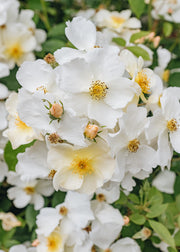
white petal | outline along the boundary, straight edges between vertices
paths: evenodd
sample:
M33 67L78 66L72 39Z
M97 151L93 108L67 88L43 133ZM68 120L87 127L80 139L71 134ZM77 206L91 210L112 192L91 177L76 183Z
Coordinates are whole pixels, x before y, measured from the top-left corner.
M53 181L53 183L55 190L60 190L58 189L62 188L66 190L76 190L80 188L83 182L83 178L81 178L79 174L76 174L69 170L68 171L68 167L63 170L58 171L54 176Z
M67 26L65 30L65 33L67 37L74 46L81 50L87 50L94 47L96 40L96 28L94 24L90 21L82 17L76 17L71 21L73 22L66 22Z
M156 187L159 191L171 194L174 193L174 185L176 177L176 174L174 172L166 170L163 171L162 171L153 179L152 184L152 185Z
M56 61L57 62L61 65L65 63L69 62L74 59L83 57L84 56L83 52L77 50L72 48L68 48L64 47L65 48L58 49L58 50L54 52L54 54Z

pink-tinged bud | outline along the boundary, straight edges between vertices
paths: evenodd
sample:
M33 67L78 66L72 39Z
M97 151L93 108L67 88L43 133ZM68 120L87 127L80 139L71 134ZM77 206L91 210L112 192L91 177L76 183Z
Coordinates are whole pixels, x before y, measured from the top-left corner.
M129 217L128 216L124 216L123 218L124 222L124 225L128 225L130 221Z
M153 41L153 44L155 48L157 48L160 42L160 36L156 36Z
M146 37L150 40L148 41L152 41L153 40L155 36L155 32L152 32Z
M60 118L61 117L63 113L63 109L62 105L58 104L59 103L54 103L50 109L49 111L51 115L55 117L56 118Z
M32 244L33 247L37 247L39 244L40 243L38 239L35 239Z
M172 8L169 8L168 10L168 14L170 14L170 16L173 12Z
M94 139L97 135L99 128L97 125L89 124L88 124L85 129L85 132L84 132L87 138Z

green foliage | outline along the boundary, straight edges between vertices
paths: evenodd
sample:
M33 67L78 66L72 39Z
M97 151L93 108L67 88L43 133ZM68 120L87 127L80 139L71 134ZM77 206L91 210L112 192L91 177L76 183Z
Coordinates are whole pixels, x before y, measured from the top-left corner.
M135 15L136 15L139 19L144 12L145 10L145 4L144 0L128 0L128 1L130 5L131 9Z
M163 25L163 32L165 36L165 37L169 37L173 31L173 24L168 22L164 22Z
M130 217L130 220L134 222L135 224L139 225L143 225L145 223L146 219L144 216L137 213L134 213L136 214L132 214Z
M126 41L122 38L113 38L112 41L116 43L118 45L124 47L126 45Z
M163 224L153 220L149 220L149 223L153 230L158 234L161 239L172 247L175 247L175 243L174 238L173 238L168 230Z
M137 57L141 56L144 60L150 60L150 57L147 51L139 46L127 46L126 49L128 49L130 51Z
M32 141L31 143L24 145L22 145L16 149L13 149L11 144L10 141L8 141L5 147L4 152L4 158L7 164L10 171L15 171L15 167L18 161L17 158L17 154L19 153L21 153L25 152L25 149L33 145L35 141Z
M66 193L65 192L57 191L59 192L55 192L53 195L52 200L52 207L54 207L58 205L59 204L64 202L64 200Z
M136 33L135 33L131 35L130 42L133 43L137 40L143 37L145 37L151 33L148 31L141 31Z
M32 205L28 205L25 211L25 219L29 229L29 231L33 231L32 230L35 225L36 219L36 217L39 211L34 210L34 206Z

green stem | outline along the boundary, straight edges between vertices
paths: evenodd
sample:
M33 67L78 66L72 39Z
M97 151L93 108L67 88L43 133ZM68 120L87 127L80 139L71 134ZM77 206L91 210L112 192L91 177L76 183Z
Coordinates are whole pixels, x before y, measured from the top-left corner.
M148 7L148 29L151 30L152 26L152 18L151 14L152 6L152 0L150 0Z
M47 10L45 0L40 0L43 12L43 19L42 17L45 26L48 32L50 30L50 26L48 18Z

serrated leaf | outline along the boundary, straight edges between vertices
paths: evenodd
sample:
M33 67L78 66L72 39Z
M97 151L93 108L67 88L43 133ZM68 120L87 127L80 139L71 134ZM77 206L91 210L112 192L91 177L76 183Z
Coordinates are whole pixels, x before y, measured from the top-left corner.
M128 199L132 201L133 203L138 204L139 204L139 200L138 196L132 193L128 195Z
M133 12L139 19L140 17L144 12L145 8L145 4L144 0L128 0L129 3L132 11L133 11Z
M149 220L149 223L153 230L158 234L161 239L169 245L174 248L175 247L175 243L174 239L171 235L169 231L163 224L153 220Z
M158 205L153 205L149 210L151 211L147 213L146 217L150 218L154 218L160 216L166 209L168 205L169 204L156 204Z
M130 220L136 224L139 225L143 225L145 223L146 219L144 216L137 213L135 213L136 214L133 214L130 216Z
M35 225L36 221L36 217L38 213L38 211L34 210L34 209L33 205L28 205L28 206L25 211L25 217L27 225L28 225L29 231L33 230L32 229Z
M148 200L151 205L160 204L163 202L163 196L161 192L159 191L154 187L152 187L149 192L148 196Z
M172 24L168 22L164 22L163 25L163 32L166 37L169 37L171 34L173 30L173 25Z
M137 57L141 56L143 59L147 61L150 60L150 57L147 51L144 49L138 46L129 46L125 48L128 49L130 51Z
M117 44L117 45L125 47L124 46L126 45L126 41L122 38L114 38L111 40Z
M148 31L143 31L136 33L132 34L131 39L130 37L130 42L133 43L138 39L139 39L146 36L150 34L150 32Z
M31 143L24 145L22 145L16 149L13 149L11 144L10 141L8 141L5 147L4 152L4 158L7 164L10 171L15 171L15 167L18 161L17 158L17 154L19 153L23 153L27 147L29 147L33 145L35 141L32 141Z

